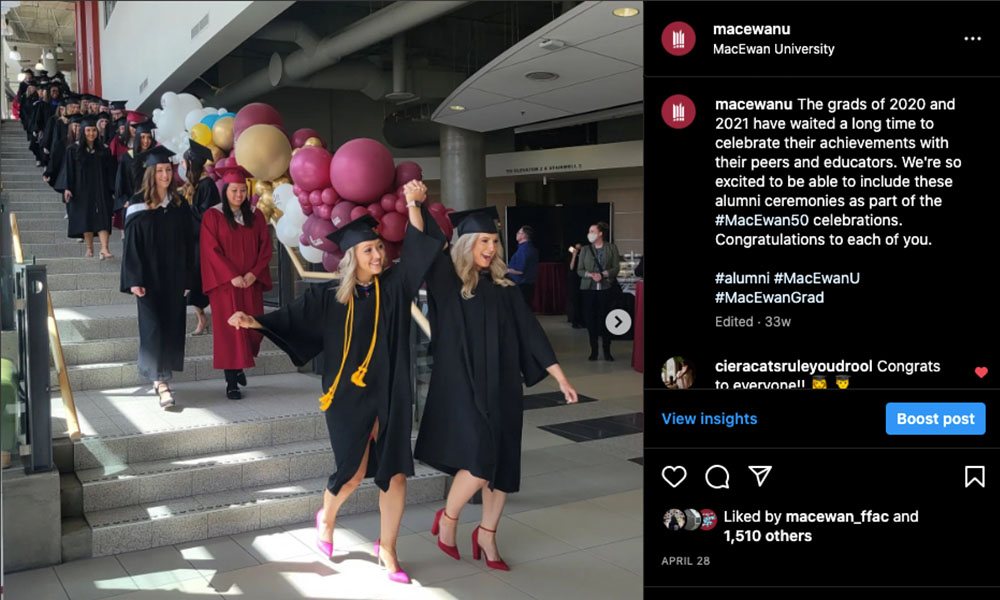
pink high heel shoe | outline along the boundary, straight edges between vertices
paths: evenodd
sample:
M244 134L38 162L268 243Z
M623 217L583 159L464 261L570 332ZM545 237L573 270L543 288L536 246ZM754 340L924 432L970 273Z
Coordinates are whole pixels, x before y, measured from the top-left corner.
M389 580L397 583L408 584L412 582L405 571L401 569L399 571L387 573ZM382 566L382 560L380 554L380 539L374 543L374 550L380 566Z
M323 508L316 512L316 547L322 552L324 556L331 557L333 556L333 543L320 540L321 523L320 516L323 512Z

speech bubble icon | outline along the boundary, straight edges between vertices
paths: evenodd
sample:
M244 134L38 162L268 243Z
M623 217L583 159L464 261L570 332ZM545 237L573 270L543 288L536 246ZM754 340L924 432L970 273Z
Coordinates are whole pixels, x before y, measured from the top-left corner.
M729 481L730 475L726 467L719 465L713 465L706 470L705 475L705 479L708 486L713 489L729 489ZM714 478L715 483L712 482Z

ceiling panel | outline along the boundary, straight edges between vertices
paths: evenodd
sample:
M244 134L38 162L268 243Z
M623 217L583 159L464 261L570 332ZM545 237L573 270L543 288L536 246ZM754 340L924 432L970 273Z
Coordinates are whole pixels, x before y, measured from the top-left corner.
M576 113L589 112L600 109L643 101L642 83L643 71L640 67L630 71L528 97L526 100L543 105Z
M636 65L573 48L568 48L559 52L543 56L508 67L486 73L471 84L475 89L498 93L514 97L523 97L634 69ZM550 81L535 81L524 77L528 72L545 71L556 73L559 77Z
M543 106L520 100L513 100L506 102L485 107L477 110L460 112L435 119L437 122L476 131L489 131L497 128L493 125L498 122L509 123L508 127L567 116L574 114L566 111Z
M628 29L587 42L578 46L581 49L617 59L629 62L637 66L643 66L643 50L641 41L642 26Z

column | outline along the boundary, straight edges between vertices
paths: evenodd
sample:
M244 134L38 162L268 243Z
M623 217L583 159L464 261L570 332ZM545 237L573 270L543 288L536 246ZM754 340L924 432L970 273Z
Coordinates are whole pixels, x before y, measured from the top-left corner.
M441 185L441 201L451 208L460 211L483 207L486 205L486 179L484 134L452 126L442 125L440 131Z

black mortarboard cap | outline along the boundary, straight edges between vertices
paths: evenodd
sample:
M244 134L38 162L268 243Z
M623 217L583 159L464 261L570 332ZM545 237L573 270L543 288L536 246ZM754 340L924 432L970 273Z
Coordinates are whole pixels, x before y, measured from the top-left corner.
M50 85L50 81L46 78L40 78L37 83L37 86L44 87Z
M37 71L36 75L43 77L47 77L48 75L48 71L43 69L44 70L41 70Z
M153 129L157 129L155 123L151 120L148 120L135 124L136 134L138 135L144 133L151 134Z
M110 104L111 109L116 110L120 110L124 111L126 106L127 101L112 101Z
M493 234L498 233L497 222L499 218L498 212L494 206L458 212L449 213L448 216L451 222L456 228L460 236L471 233L486 233Z
M80 104L80 96L73 94L67 94L62 101L64 105L76 104Z
M84 115L77 113L79 114L75 114L68 117L70 123L80 123L85 117Z
M97 96L97 100L101 106L110 106L110 101L105 99L98 97Z
M92 115L84 115L81 121L81 127L96 127L97 118Z
M325 237L335 243L341 250L345 252L350 248L359 243L378 239L378 234L375 228L378 226L378 222L372 215L365 215L354 220Z
M213 159L213 153L209 148L197 142L193 139L189 139L189 149L185 154L190 156L193 161L205 163L204 162Z
M149 167L170 162L170 157L174 156L175 153L163 146L156 146L138 155L145 167Z

